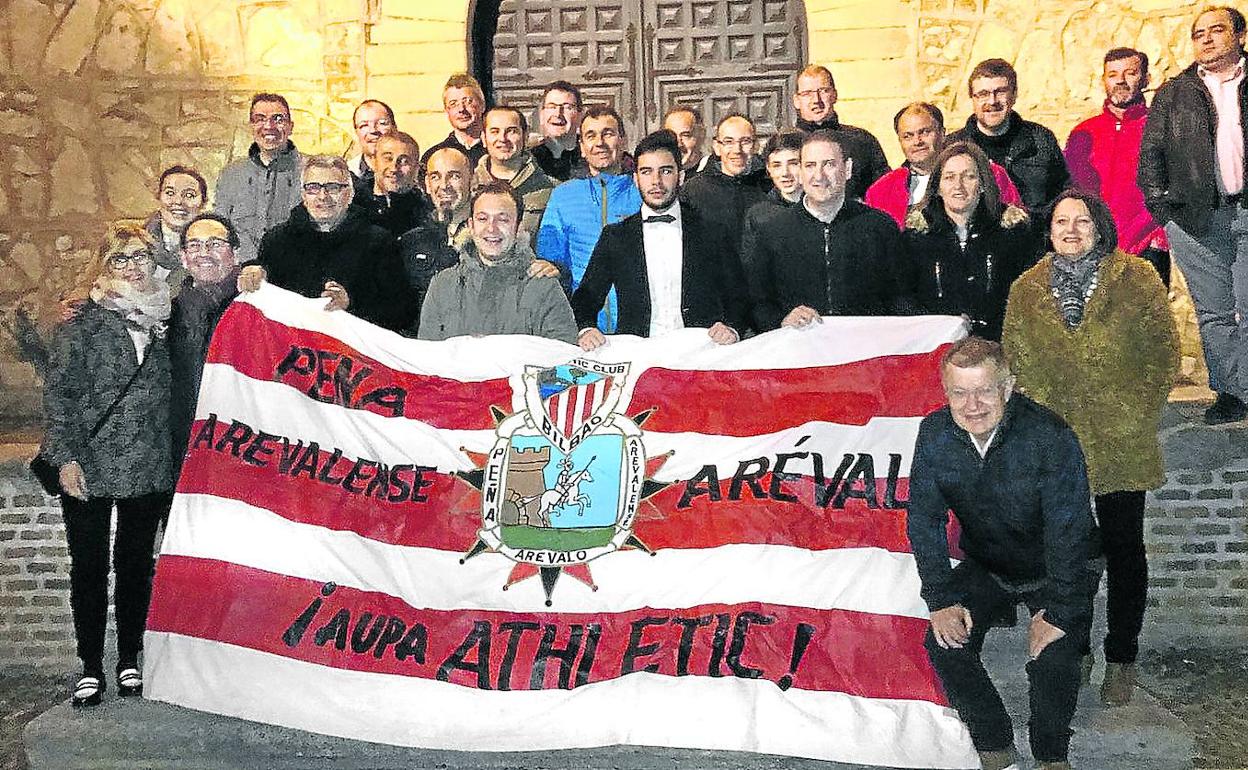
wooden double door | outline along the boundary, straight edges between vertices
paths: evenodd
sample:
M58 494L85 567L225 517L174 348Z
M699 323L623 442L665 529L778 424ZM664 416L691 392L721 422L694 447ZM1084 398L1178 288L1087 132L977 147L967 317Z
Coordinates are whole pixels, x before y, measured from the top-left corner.
M501 0L493 43L492 82L495 102L535 109L545 85L560 78L581 87L585 104L608 103L622 114L630 144L660 126L666 109L678 104L694 106L711 128L721 116L735 112L751 116L761 137L793 124L794 117L789 94L793 73L803 66L806 48L803 0Z

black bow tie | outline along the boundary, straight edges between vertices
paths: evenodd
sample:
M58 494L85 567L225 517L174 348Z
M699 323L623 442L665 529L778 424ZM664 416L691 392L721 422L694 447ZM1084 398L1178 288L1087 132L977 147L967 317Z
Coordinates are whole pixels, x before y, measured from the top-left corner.
M652 216L643 218L643 223L671 223L675 221L675 216L670 214L659 214Z

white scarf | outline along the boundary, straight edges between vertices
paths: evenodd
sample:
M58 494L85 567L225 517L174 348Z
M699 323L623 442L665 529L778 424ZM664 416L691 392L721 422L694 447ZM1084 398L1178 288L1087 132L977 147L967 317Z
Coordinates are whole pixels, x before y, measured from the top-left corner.
M90 290L90 298L103 308L118 313L123 319L127 326L150 335L162 336L171 311L169 286L164 282L153 280L148 282L150 289L145 292L128 281L107 276L100 276Z

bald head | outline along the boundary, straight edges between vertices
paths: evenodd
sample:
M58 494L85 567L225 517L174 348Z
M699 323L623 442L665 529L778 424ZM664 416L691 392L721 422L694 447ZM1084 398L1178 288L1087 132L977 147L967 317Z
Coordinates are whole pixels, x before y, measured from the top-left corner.
M755 132L753 124L745 116L733 115L722 119L717 126L714 142L714 151L719 158L722 172L729 176L739 176L748 170L755 143Z
M457 148L444 148L433 152L427 160L424 179L425 189L437 208L438 218L445 222L453 212L466 204L471 181L471 170L469 158Z

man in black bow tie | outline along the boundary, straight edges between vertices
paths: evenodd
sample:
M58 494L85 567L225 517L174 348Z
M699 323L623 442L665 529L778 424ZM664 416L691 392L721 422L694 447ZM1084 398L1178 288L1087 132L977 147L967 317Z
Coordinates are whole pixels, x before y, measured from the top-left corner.
M738 331L747 317L742 277L729 234L715 227L678 201L682 176L679 146L672 132L664 130L645 137L636 147L634 179L643 200L641 212L604 228L580 284L571 300L579 328L578 345L590 351L606 343L606 337L594 325L607 293L614 286L619 297L618 333L650 337L689 327L707 328L711 340L718 344L731 344L739 339Z

